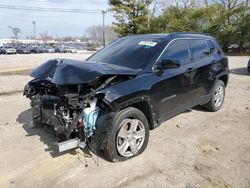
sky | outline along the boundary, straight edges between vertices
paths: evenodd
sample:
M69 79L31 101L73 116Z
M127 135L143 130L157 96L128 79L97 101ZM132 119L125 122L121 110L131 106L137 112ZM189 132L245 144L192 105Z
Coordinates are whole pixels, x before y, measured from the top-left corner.
M102 13L78 13L56 12L34 11L20 10L0 9L0 38L9 38L13 36L8 26L16 27L20 28L21 32L20 38L23 38L34 35L32 22L35 21L36 23L36 30L37 36L41 33L47 32L51 35L56 36L82 36L86 34L86 30L89 26L94 25L102 25ZM35 7L48 8L75 9L106 10L109 6L106 0L1 0L0 5L9 5L22 6ZM105 21L106 25L111 25L114 19L111 13L107 13Z

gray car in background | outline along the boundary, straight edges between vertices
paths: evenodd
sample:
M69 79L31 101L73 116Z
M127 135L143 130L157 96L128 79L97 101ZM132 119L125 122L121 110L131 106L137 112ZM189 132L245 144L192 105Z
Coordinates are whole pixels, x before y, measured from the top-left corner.
M0 53L3 54L16 54L17 53L16 49L10 46L4 46L0 47Z

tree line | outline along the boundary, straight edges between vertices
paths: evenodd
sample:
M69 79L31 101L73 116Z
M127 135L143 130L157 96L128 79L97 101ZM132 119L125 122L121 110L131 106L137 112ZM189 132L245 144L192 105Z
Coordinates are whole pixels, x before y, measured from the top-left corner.
M85 31L86 34L81 36L62 36L60 37L56 35L54 36L47 31L45 32L39 33L38 38L37 36L36 39L42 40L44 44L49 42L47 41L54 40L58 42L70 42L74 41L79 40L82 42L87 42L91 41L94 45L100 45L102 44L103 30L105 34L105 39L107 43L109 43L113 41L117 38L117 33L114 31L112 26L110 26L106 25L103 29L103 26L99 25L91 25L93 26L89 26ZM17 44L18 44L21 32L21 29L17 27L11 26L9 26L9 28L13 36L12 38L14 39L13 42ZM36 38L34 36L27 36L24 38L29 39L35 39Z
M237 44L242 52L244 51L245 47L250 45L250 15L249 0L168 0L170 1L162 0L109 0L110 10L113 11L116 22L113 23L114 30L121 36L136 34L156 33L187 32L200 32L209 34L215 37L220 43L226 52L231 44Z

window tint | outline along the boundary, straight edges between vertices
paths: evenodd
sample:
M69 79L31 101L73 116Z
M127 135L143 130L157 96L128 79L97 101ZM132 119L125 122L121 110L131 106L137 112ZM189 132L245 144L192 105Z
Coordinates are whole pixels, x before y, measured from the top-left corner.
M210 50L214 51L216 48L216 47L212 41L211 40L207 40L207 43Z
M207 43L210 49L215 49L212 51L217 51L218 54L221 54L222 52L222 50L219 45L215 40L207 40Z
M158 57L165 47L166 45L166 40L163 38L148 38L144 37L140 38L130 37L126 37L124 38L118 39L117 41L109 45L92 56L87 60L87 61L99 63L106 63L111 65L116 65L141 70L145 68L145 66L153 62L155 62Z
M201 39L190 39L189 42L190 47L191 47L193 58L194 59L202 58L207 56L211 53L209 53L209 49L207 44L205 40Z
M162 59L168 59L177 60L181 63L185 63L189 61L190 57L188 48L188 44L186 40L176 40L172 42L171 42L165 51L162 56Z

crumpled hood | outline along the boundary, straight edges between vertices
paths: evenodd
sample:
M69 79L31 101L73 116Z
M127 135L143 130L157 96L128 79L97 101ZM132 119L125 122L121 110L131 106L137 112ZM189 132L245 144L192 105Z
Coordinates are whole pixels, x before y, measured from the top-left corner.
M31 76L38 79L43 80L48 80L58 85L82 84L91 82L97 79L102 76L107 75L122 75L135 76L137 72L135 70L125 67L114 65L102 63L92 63L85 61L81 61L66 59L53 59L55 60L50 60L41 65L32 71Z

